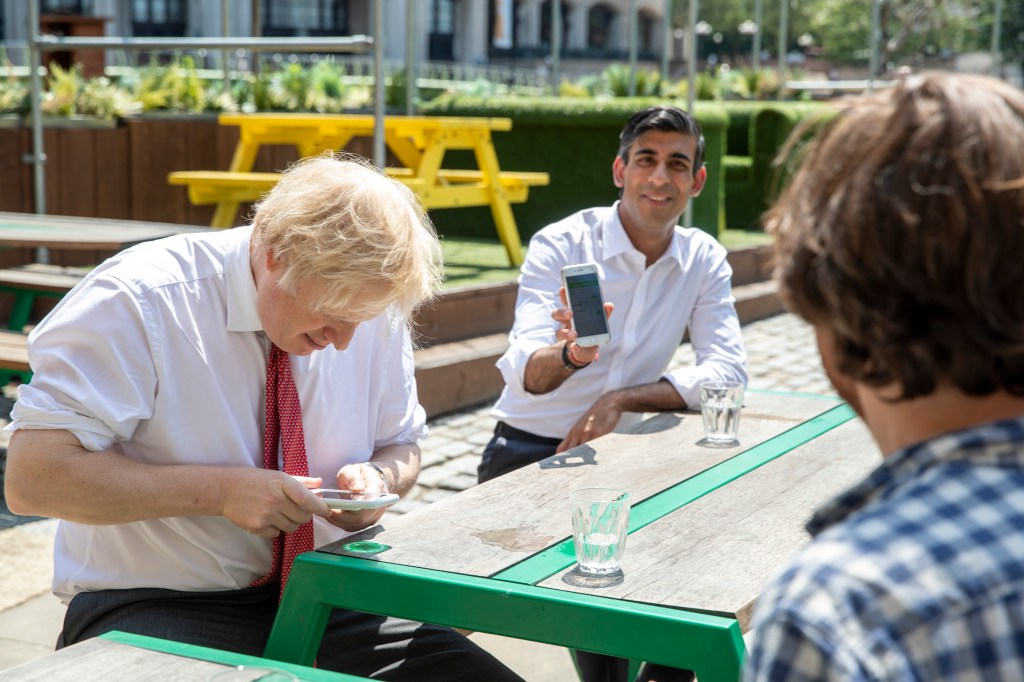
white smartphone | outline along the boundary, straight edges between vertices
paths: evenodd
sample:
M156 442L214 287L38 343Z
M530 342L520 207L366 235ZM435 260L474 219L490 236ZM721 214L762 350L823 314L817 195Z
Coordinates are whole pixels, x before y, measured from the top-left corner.
M369 492L358 492L343 490L318 488L311 491L322 497L332 509L351 510L374 509L391 505L399 501L399 495L391 493Z
M605 344L610 341L610 333L604 309L604 299L600 284L599 269L595 263L565 266L561 272L569 307L572 312L572 326L578 336L575 342L581 346L593 346Z

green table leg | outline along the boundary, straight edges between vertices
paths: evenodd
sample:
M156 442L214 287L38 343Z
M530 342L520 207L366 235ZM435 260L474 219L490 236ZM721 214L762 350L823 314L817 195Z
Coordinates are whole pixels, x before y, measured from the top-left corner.
M9 330L21 332L29 321L32 309L36 296L34 292L21 291L17 291L9 318L8 325Z
M735 682L739 678L745 650L738 622L734 619L657 606L506 582L499 580L389 564L373 560L311 552L297 558L264 654L265 658L309 665L317 653L331 606L463 628L694 670L701 682Z

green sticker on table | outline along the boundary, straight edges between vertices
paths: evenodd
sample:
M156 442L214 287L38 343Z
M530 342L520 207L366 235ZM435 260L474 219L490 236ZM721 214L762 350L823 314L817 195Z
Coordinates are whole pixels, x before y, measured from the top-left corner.
M342 545L342 550L355 554L379 554L392 548L387 545L370 541L354 541Z

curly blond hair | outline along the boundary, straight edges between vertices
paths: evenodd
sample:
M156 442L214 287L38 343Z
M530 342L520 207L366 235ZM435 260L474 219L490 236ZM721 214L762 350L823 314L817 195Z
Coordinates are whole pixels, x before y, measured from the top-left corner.
M390 178L358 156L340 154L329 154L302 159L286 170L279 183L254 206L254 244L270 251L285 267L279 284L294 296L298 282L326 283L318 299L310 302L315 311L352 319L367 319L393 306L408 316L416 306L432 298L442 279L442 257L437 235L415 194L401 183Z

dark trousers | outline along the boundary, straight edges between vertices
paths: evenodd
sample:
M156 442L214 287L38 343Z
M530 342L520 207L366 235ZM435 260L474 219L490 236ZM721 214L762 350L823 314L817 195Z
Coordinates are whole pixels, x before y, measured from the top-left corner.
M484 450L478 470L478 482L481 483L552 456L562 439L539 436L510 426L499 421L495 428L493 436ZM585 651L575 651L582 682L626 682L629 660ZM654 664L645 664L638 676L638 680L650 680L654 682L687 682L693 679L692 672Z
M117 630L250 655L262 656L278 607L279 585L274 583L263 587L217 592L182 592L164 589L144 588L79 593L73 598L67 610L63 630L57 642L58 649L112 630ZM444 680L474 682L483 680L522 681L495 658L462 635L449 628L351 611L335 609L330 616L316 660L319 668L375 679L403 681Z

